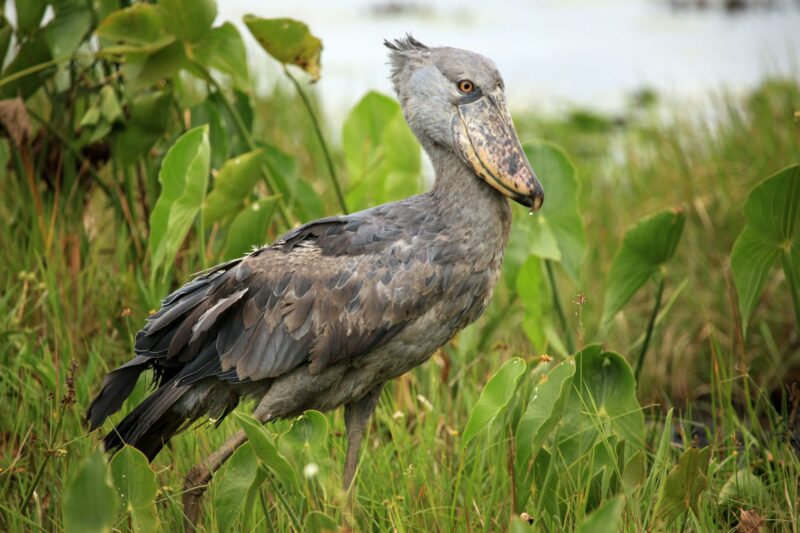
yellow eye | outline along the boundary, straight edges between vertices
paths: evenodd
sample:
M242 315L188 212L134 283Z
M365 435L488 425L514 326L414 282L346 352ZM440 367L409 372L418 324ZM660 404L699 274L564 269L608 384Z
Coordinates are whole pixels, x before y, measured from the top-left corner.
M469 94L473 93L476 89L475 85L472 81L464 79L465 80L460 80L457 84L458 89L461 93L465 94Z

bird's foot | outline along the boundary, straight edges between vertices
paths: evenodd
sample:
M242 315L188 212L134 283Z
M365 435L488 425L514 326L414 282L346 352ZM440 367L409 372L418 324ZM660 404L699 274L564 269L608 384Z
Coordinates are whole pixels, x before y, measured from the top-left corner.
M212 476L210 471L205 464L201 463L189 470L185 478L183 488L184 492L183 497L183 502L185 530L189 532L196 532L196 526L200 512L200 501L205 491Z

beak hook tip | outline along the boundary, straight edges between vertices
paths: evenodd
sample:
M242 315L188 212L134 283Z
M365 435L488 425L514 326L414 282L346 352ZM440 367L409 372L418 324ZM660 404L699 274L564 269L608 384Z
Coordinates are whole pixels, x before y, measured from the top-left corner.
M542 207L544 200L544 195L543 190L542 192L541 189L535 193L533 200L533 207L532 205L533 210L538 211Z

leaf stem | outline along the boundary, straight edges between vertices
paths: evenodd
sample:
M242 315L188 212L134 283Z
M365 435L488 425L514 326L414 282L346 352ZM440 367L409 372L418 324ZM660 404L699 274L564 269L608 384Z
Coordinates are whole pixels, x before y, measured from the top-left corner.
M650 343L656 320L661 304L664 286L664 276L661 274L658 284L654 306L650 317L645 338L638 359L635 371L635 379L638 384L640 374L647 351Z
M324 137L317 117L307 96L300 85L298 81L291 73L286 65L284 65L284 71L287 76L292 82L302 101L311 119L316 134L322 148L331 181L335 190L340 207L344 214L349 213L343 193L337 176L331 155Z
M198 214L198 246L200 253L200 258L201 268L204 270L208 268L207 264L206 253L205 227L204 220L204 214L202 208Z
M575 345L569 326L564 309L562 306L551 259L545 259L545 264L549 282L551 288L554 307L566 339L566 344L567 350L571 355L575 350Z
M73 56L65 56L53 59L37 64L9 75L4 78L0 79L0 88L15 81L19 80L47 69L56 66L61 62L69 60Z
M240 135L251 151L258 148L251 133L247 128L239 113L227 99L222 88L206 67L197 61L192 60L192 64L202 72L206 80L219 94L224 107L233 120L236 127ZM287 227L291 227L292 223L292 218L287 208L285 200L278 203L280 213ZM262 168L261 170L271 194L279 194L280 192L271 175Z

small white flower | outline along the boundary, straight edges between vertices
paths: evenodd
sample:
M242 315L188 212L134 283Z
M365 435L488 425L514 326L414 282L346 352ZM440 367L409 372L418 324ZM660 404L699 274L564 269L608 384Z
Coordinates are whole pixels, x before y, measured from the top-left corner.
M417 400L425 407L427 411L433 411L434 407L433 405L427 398L420 394L417 395Z
M319 472L319 466L315 463L306 464L303 470L303 474L306 479L311 479L315 477Z

